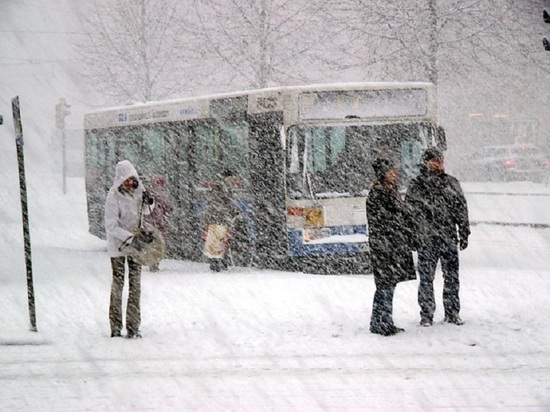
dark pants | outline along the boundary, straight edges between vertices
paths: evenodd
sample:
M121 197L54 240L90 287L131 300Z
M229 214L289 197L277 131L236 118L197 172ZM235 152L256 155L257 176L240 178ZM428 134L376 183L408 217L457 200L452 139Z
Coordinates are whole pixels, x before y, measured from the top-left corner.
M224 256L223 258L211 258L209 259L210 269L211 270L215 272L218 272L227 270L230 264L230 260L228 251L227 251Z
M140 309L141 281L141 266L129 256L127 257L119 257L111 258L112 274L112 282L110 299L109 316L110 324L112 332L121 332L123 325L122 306L122 302L125 274L125 262L128 261L129 275L129 289L126 314L126 329L129 334L138 332L141 320Z
M418 272L420 280L418 292L418 302L421 309L420 314L422 318L433 320L433 316L436 308L433 283L437 266L438 260L440 260L444 283L443 290L443 303L446 317L458 316L460 310L459 289L459 259L457 245L436 241L418 249Z
M374 295L372 312L370 324L370 331L374 333L382 333L390 331L394 328L393 317L392 319L393 307L393 301L395 286L385 286L377 287Z

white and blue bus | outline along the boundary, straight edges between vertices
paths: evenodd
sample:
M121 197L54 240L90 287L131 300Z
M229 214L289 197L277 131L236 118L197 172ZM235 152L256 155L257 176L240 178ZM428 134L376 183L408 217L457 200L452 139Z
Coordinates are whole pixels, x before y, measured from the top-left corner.
M376 83L342 83L272 88L110 108L85 115L86 167L86 183L90 232L100 237L104 237L103 208L106 194L112 182L116 162L125 159L132 161L142 176L165 175L167 192L175 207L167 240L170 257L202 261L203 229L202 217L211 183L227 170L238 180L234 193L235 202L241 211L240 222L233 230L232 255L236 265L254 264L259 267L318 273L365 273L369 271L368 240L365 201L373 177L372 162L376 157L390 157L399 162L401 183L403 187L417 174L421 154L426 147L435 145L445 149L444 130L437 125L435 87L429 83L380 82Z

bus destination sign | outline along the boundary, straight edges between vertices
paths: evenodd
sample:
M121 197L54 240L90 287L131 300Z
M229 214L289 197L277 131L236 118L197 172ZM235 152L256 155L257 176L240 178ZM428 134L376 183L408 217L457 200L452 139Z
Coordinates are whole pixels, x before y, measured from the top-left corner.
M338 119L363 118L372 117L377 118L388 117L421 116L426 114L428 109L428 98L426 89L414 89L392 89L370 90L305 92L299 95L298 107L300 119L305 120Z

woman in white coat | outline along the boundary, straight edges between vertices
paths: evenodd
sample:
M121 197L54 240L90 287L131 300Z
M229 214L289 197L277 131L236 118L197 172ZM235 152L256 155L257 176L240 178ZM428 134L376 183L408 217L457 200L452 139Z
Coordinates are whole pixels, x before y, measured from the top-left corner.
M132 242L140 241L134 235L141 226L142 214L149 214L153 206L142 200L147 196L136 170L130 161L124 160L116 164L114 183L107 195L105 206L105 223L108 251L111 260L112 272L112 282L110 299L109 316L111 331L111 337L120 337L123 326L122 315L122 299L125 271L125 265L127 261L129 276L129 291L126 316L127 338L141 338L139 329L141 320L140 309L141 281L141 266L130 255Z

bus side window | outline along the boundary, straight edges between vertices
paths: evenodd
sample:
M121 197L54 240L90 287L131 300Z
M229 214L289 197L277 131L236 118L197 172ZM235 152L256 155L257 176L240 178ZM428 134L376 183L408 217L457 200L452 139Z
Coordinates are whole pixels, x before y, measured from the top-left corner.
M164 147L164 136L160 128L156 127L152 127L143 130L143 137L142 158L144 162L140 167L139 172L143 175L160 174L164 175L166 169L164 159L165 152Z
M128 160L134 164L138 168L138 172L140 172L139 167L142 159L141 148L142 140L141 127L135 128L122 129L115 143L116 162L124 160Z
M230 171L237 183L243 188L248 186L249 178L249 155L248 126L243 122L229 122L223 125L223 131L221 134L223 141L221 153L222 157L221 161L222 169L219 173Z
M196 126L194 129L195 139L196 143L194 156L195 172L193 184L197 187L207 187L214 179L216 165L220 162L219 149L219 131L216 125L212 124L202 124Z

